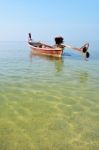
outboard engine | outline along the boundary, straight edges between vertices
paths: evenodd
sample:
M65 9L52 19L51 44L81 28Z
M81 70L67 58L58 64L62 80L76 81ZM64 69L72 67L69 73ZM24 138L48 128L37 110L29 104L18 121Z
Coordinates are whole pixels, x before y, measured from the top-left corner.
M63 42L63 37L55 37L55 41L56 45L61 45Z

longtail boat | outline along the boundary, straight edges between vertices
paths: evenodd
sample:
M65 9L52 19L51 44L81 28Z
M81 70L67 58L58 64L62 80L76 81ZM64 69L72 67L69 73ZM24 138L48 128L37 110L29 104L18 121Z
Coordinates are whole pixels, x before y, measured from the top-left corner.
M29 33L29 37L28 42L29 45L32 50L33 53L36 54L47 55L49 56L60 57L58 58L62 57L63 51L65 47L68 48L75 50L83 54L84 54L85 58L89 58L90 54L88 51L89 45L89 43L84 44L81 48L74 47L69 45L64 45L63 42L63 37L55 37L55 45L53 46L43 43L39 42L35 42L32 40L31 33Z

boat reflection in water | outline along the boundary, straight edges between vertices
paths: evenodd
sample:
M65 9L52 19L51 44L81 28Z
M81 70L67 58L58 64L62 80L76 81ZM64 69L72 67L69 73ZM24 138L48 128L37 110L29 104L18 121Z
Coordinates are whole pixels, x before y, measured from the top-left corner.
M37 58L48 61L49 62L50 62L54 63L56 71L59 72L63 70L63 64L64 62L62 57L58 57L48 56L40 54L34 54L31 50L30 53L30 60L32 63L33 59Z
M86 83L88 80L89 76L88 72L82 71L79 73L79 77L80 83Z

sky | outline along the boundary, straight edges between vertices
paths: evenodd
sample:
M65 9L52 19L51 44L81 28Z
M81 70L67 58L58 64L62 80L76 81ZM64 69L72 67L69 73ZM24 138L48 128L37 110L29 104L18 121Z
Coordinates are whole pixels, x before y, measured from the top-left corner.
M32 38L36 40L48 41L52 40L55 36L62 36L67 40L82 40L87 41L92 40L96 41L98 40L99 30L99 0L0 0L0 41L23 41L27 40L27 35L30 31L32 34Z

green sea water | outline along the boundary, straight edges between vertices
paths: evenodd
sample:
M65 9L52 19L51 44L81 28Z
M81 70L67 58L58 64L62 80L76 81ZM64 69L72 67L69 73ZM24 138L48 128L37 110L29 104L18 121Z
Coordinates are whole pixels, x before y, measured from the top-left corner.
M99 55L98 48L99 50L99 45L95 45L90 49L91 56L89 60L85 61L81 55L72 51L66 50L65 51L62 59L55 59L50 57L42 56L36 56L32 55L30 50L25 42L0 42L0 150L99 150Z

